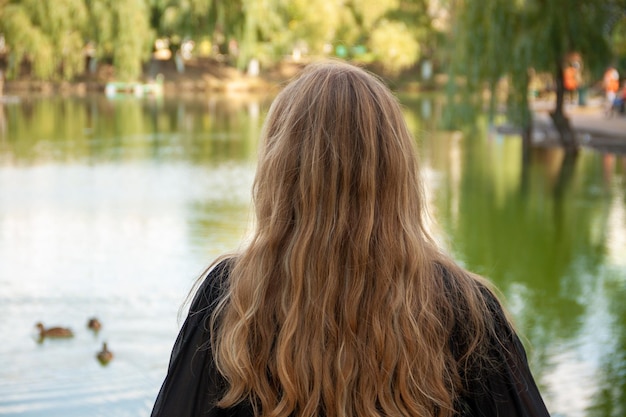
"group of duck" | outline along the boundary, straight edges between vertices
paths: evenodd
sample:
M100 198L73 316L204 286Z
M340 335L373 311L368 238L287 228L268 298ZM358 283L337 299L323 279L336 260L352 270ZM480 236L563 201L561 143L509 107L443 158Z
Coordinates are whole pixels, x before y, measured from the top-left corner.
M51 327L47 328L39 321L36 325L39 332L39 342L42 342L46 339L61 339L74 337L74 333L70 328L62 327ZM103 342L102 346L102 350L97 353L96 357L102 365L107 365L114 357L112 352L108 349L107 342ZM102 327L102 323L95 317L89 319L87 323L88 328L96 333L100 331Z

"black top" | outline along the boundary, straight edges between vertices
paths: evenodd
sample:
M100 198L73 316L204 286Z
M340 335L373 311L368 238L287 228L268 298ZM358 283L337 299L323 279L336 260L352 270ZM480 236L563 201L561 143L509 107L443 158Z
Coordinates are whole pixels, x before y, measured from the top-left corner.
M203 416L254 417L251 406L244 402L232 408L220 409L214 405L225 391L226 382L216 369L210 347L210 317L221 296L224 283L228 278L228 261L223 261L212 270L199 288L190 306L189 313L174 344L167 374L156 400L151 417L190 417ZM503 345L495 344L491 352L495 361L501 365L497 370L485 371L476 378L468 378L466 394L459 405L463 417L549 417L548 413L528 366L525 350L518 337L506 322L501 306L489 291L484 293L489 297L487 301L492 308Z

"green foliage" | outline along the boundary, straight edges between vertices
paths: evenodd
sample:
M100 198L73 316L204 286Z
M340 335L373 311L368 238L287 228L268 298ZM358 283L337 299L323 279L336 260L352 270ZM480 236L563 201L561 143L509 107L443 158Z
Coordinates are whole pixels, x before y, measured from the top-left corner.
M210 10L211 2L204 0L187 0L189 1L179 2L175 5L170 5L166 12L169 15L170 23L174 29L179 29L183 28L192 34L201 33L203 28L206 24L206 22Z
M296 0L286 2L285 16L288 20L287 25L291 34L291 48L295 45L301 44L306 45L306 49L315 54L322 54L326 43L332 43L335 31L339 21L339 4L325 0Z
M346 2L340 22L338 39L342 40L344 45L355 45L362 44L367 45L369 52L360 56L354 56L360 60L370 62L378 62L386 73L391 76L397 75L401 71L414 65L422 56L422 44L427 44L429 35L434 32L432 28L426 0L395 0L391 1L357 0Z
M617 23L614 28L613 33L611 38L611 42L616 55L626 59L626 12L624 16Z
M292 54L315 56L326 55L342 44L349 52L347 57L367 61L378 61L389 74L395 74L417 62L432 30L428 10L429 0L351 0L340 2L333 0L233 0L228 2L213 0L0 0L0 33L4 34L10 51L11 75L15 76L23 63L30 63L34 75L39 79L72 78L84 71L86 45L96 60L113 62L116 78L124 81L140 77L142 64L149 58L156 38L167 38L173 51L185 40L189 39L202 46L204 52L227 54L232 40L237 42L238 50L228 59L237 60L239 68L244 68L251 59L258 59L263 64L271 65Z
M149 4L151 26L157 38L167 38L170 43L170 49L174 52L178 49L183 41L188 40L194 41L196 45L195 51L198 56L207 56L214 52L223 54L228 52L228 46L231 39L237 42L241 40L245 18L242 8L242 0L232 0L228 2L211 0L147 0ZM236 59L236 56L230 58Z
M375 56L377 61L381 63L384 70L391 75L396 75L402 70L410 67L418 60L420 47L417 41L403 22L382 20L372 33L368 43Z
M611 55L607 26L615 14L624 10L624 0L531 0L521 1L499 0L459 0L451 6L455 13L453 37L454 52L451 57L452 79L462 76L466 81L466 87L471 91L479 91L486 86L493 88L502 77L508 77L510 87L508 101L510 105L509 110L525 125L528 121L527 103L528 72L531 68L538 72L548 72L557 76L568 53L579 53L586 67L592 74L591 78L599 76L601 70L607 65Z
M154 38L154 34L149 25L149 15L146 3L142 0L89 0L90 29L89 35L96 45L96 56L100 58L111 58L116 72L116 78L120 80L135 80L141 75L142 63L149 55Z
M9 69L9 77L18 76L19 66L24 58L28 58L32 63L34 76L40 79L52 79L60 77L64 79L70 79L84 70L83 41L83 35L87 19L87 13L83 0L58 0L54 2L42 2L35 0L26 0L20 1L14 0L2 5L2 20L0 24L0 30L4 33L10 49L10 59L13 64Z

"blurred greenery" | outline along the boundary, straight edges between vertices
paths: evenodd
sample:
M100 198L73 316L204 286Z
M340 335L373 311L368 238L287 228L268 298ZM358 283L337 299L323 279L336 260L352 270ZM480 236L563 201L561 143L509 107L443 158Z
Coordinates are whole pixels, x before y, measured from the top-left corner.
M83 73L89 60L112 63L118 80L138 79L142 73L142 65L148 62L160 39L171 51L170 59L178 57L184 44L194 45L193 54L197 56L209 55L227 61L243 70L253 58L268 67L288 57L333 55L337 46L343 45L350 51L351 57L366 63L379 63L382 70L393 75L416 64L423 56L422 51L433 49L428 45L437 30L432 27L431 6L427 0L354 0L339 2L328 0L235 0L227 2L202 0L0 0L0 33L4 38L4 50L0 50L0 57L5 56L9 79L26 72L40 80L72 80Z
M500 0L453 0L451 4L452 18L451 79L456 80L461 75L465 82L462 88L472 91L480 91L487 86L494 97L496 88L503 79L508 81L509 87L506 91L510 115L525 127L530 121L528 109L528 87L530 80L529 71L552 74L557 83L557 89L563 92L562 73L569 60L581 60L583 82L599 79L616 54L623 53L623 28L626 23L626 0L532 0L522 1ZM494 100L489 104L493 112Z
M9 67L12 76L16 72L23 59L27 58L32 62L34 75L39 78L46 79L54 78L58 75L66 79L71 79L75 75L83 71L84 65L82 54L88 12L85 2L81 0L61 0L54 2L41 2L37 0L23 0L21 1L10 1L6 4L0 4L2 8L0 12L1 30L5 35L11 49L10 58L13 65Z
M511 84L509 99L514 113L526 117L518 109L526 106L526 88L529 82L528 69L555 74L568 53L575 52L583 55L586 73L597 75L612 56L624 60L626 56L626 0L535 0L521 1L499 0L352 0L338 2L330 0L234 0L227 2L210 0L0 0L0 32L5 43L0 48L0 58L4 57L10 79L25 72L40 80L72 80L84 73L87 63L112 63L117 80L139 79L143 66L163 44L169 50L168 59L212 57L243 69L255 58L266 69L289 57L296 59L335 55L375 66L387 76L394 77L428 59L440 68L449 68L453 81L461 73L469 90L476 90L485 86L494 89L501 77L508 77Z

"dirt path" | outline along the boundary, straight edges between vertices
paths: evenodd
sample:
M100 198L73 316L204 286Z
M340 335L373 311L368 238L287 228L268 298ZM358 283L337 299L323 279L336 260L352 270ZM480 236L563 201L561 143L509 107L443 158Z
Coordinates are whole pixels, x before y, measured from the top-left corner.
M626 115L617 114L607 117L604 110L602 98L593 98L584 106L567 104L564 111L570 119L581 146L595 149L604 152L626 154ZM553 101L537 101L532 104L534 119L533 144L537 146L544 146L548 147L559 146L558 133L552 123L549 113L554 107ZM506 134L520 134L519 129L506 125L496 127L498 132Z

